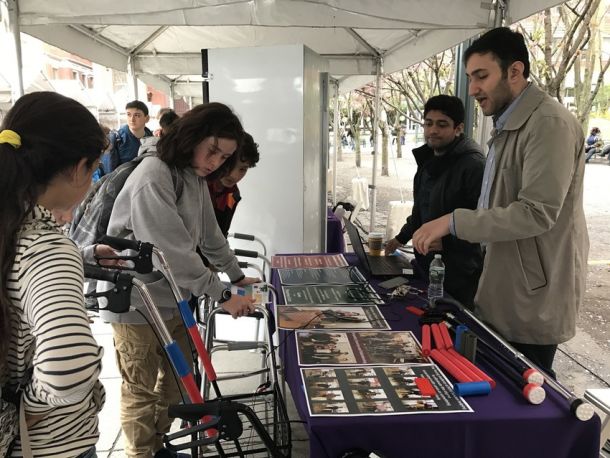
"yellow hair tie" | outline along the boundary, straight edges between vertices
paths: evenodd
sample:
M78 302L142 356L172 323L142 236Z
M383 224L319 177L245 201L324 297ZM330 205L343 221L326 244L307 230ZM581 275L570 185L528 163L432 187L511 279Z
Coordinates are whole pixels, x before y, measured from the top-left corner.
M6 130L0 131L0 143L7 143L17 149L21 146L21 138L19 134L11 130Z

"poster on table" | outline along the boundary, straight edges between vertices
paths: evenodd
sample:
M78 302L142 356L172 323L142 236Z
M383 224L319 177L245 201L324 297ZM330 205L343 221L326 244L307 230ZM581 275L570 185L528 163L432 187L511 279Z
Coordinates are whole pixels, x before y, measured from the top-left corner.
M281 285L304 285L331 284L346 285L351 284L368 283L356 266L348 266L346 267L312 268L286 269L278 269L278 273Z
M341 332L319 331L296 331L298 361L300 365L391 365L429 363L431 361L422 355L419 343L410 331L351 331Z
M310 416L345 416L454 413L473 412L472 408L467 404L465 400L454 393L451 383L434 364L385 367L313 368L302 368L301 372L309 409Z
M384 304L384 302L369 284L353 284L351 285L313 285L283 286L282 289L286 305L321 304Z
M278 326L283 329L334 329L339 330L362 329L370 329L389 330L390 327L385 319L376 305L346 306L302 305L277 305Z
M349 266L345 258L342 254L327 254L325 255L276 255L271 257L271 268L311 268L334 267Z

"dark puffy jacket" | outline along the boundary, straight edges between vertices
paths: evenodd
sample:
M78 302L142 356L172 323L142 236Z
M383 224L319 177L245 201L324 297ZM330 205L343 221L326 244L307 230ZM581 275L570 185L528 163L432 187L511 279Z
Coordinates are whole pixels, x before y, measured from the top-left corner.
M485 164L485 158L479 145L471 139L460 136L443 156L435 156L433 150L427 144L412 150L418 166L414 181L414 204L412 213L396 238L401 243L407 243L412 237L413 233L428 221L442 216L458 208L476 209L480 193ZM449 235L443 238L442 256L446 270L444 286L448 293L465 304L472 305L483 263L483 254L479 243L472 244ZM422 222L420 203L422 187L422 174L426 169L431 178L429 218ZM427 278L429 266L434 253L429 253L426 257L416 252L416 259Z

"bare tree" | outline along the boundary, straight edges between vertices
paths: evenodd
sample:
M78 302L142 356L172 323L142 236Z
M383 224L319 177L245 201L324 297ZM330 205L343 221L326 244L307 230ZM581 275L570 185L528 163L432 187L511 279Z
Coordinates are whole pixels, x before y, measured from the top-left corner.
M520 22L516 27L524 35L532 56L530 74L533 81L563 104L568 93L565 84L566 78L571 71L574 76L574 102L575 114L581 124L586 125L593 102L603 83L604 75L610 64L610 59L604 60L601 55L601 48L599 36L599 22L605 12L600 9L601 0L573 0L554 8L546 10Z
M346 99L348 126L345 127L351 134L354 143L355 161L357 167L361 167L361 124L366 120L368 107L367 106L365 99L359 92L362 91L355 91L350 93L349 93ZM368 113L370 116L370 111Z
M387 123L391 127L396 140L396 158L402 158L402 148L401 139L405 132L405 128L402 121L406 120L406 117L402 101L402 94L385 83L386 89L383 100L384 108L387 115Z
M453 90L455 71L455 48L451 48L410 67L386 76L385 83L390 92L398 92L403 99L405 108L402 114L407 118L421 124L421 116L425 102L433 95L442 94L453 94Z
M391 122L386 107L389 104L385 103L388 96L387 90L381 94L381 101L383 105L380 108L379 118L377 126L380 130L381 134L381 176L389 176L389 150L388 145L391 133L390 130ZM373 105L375 97L375 87L372 85L367 85L362 89L357 91L365 100L367 109L366 110L369 115L364 118L367 127L371 133L371 142L372 144L376 134L373 122L374 116L374 110ZM379 152L374 150L372 154L378 154Z
M338 134L338 144L336 145L336 149L337 161L343 161L343 140L346 136L346 123L343 119L347 120L348 112L348 107L345 96L339 95L337 104L339 113L338 112L339 125L337 126L333 125L333 130L337 128ZM329 109L332 119L334 119L335 104L331 102Z

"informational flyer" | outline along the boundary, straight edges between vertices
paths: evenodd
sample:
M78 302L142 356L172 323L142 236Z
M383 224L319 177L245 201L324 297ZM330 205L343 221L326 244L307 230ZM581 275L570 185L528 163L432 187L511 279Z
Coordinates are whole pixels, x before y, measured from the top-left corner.
M385 303L369 284L355 284L351 285L311 285L289 286L283 286L282 289L286 305L319 304L383 304Z
M251 296L255 301L254 303L257 305L265 304L269 302L269 289L268 284L264 283L257 283L249 285L243 287L232 285L231 290L232 295L247 296Z
M278 327L285 329L337 329L341 330L360 329L382 329L389 330L390 327L385 319L376 305L346 306L302 305L278 305L276 309L278 318Z
M301 368L303 383L308 402L310 416L347 416L452 413L461 413L473 411L463 398L455 395L451 384L445 376L434 364L384 367L314 368Z
M311 268L336 267L349 266L345 258L342 254L319 254L317 255L280 255L272 256L271 261L271 268Z
M282 285L304 285L331 284L346 285L351 284L368 283L356 266L348 266L346 267L308 268L290 269L278 269L278 274Z
M423 356L418 342L411 331L351 331L341 332L319 331L297 331L296 334L299 365L393 365L430 363L429 359Z

